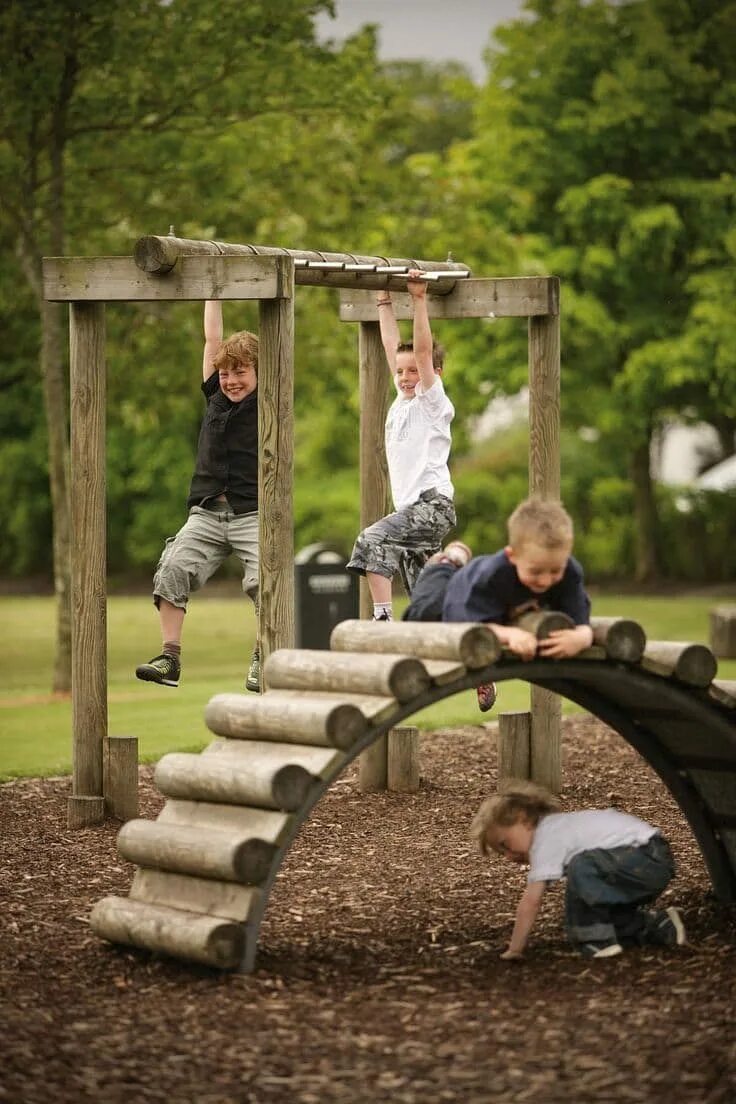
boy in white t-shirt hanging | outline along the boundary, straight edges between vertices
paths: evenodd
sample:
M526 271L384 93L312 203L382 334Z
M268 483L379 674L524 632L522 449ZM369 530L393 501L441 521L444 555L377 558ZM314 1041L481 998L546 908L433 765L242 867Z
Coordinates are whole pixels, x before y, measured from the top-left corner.
M483 801L471 824L470 833L484 855L493 850L511 862L528 865L527 885L519 903L509 946L500 957L507 959L521 959L537 915L547 883L566 878L565 929L571 944L587 958L606 958L619 955L626 946L656 945L673 947L685 943L685 927L677 908L647 909L674 877L675 869L669 844L656 828L637 817L614 808L561 812L558 800L545 789L529 781L509 780L500 792Z
M455 411L442 384L443 350L433 341L427 309L427 282L417 279L421 270L410 269L407 287L413 301L413 342L402 344L390 294L381 291L376 297L382 342L398 394L386 415L385 446L394 512L360 532L346 569L365 576L374 604L373 620L392 620L392 579L400 572L409 592L428 558L439 550L446 535L455 526L454 491L447 463L451 444L450 426Z

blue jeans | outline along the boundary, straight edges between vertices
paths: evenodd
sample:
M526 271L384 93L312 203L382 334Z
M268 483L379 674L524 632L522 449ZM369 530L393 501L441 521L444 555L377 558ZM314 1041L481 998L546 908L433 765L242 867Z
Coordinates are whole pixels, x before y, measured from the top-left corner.
M641 907L655 899L670 882L675 872L674 863L668 842L657 833L644 845L619 847L612 849L594 849L575 855L566 868L565 926L568 937L574 944L614 941L625 944L642 944L647 942L653 918Z

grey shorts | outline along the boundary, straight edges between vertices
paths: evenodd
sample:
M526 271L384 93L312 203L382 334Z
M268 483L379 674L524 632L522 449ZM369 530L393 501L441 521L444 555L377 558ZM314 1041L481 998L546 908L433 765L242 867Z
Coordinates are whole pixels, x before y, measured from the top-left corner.
M237 515L227 507L216 511L196 506L191 508L187 521L174 537L167 538L153 579L154 601L157 606L162 597L178 608L186 608L190 593L203 586L231 553L237 554L243 568L243 590L257 603L259 579L258 530L258 512Z
M430 555L439 550L445 537L456 525L456 515L452 500L434 490L424 491L415 503L381 519L361 532L356 541L346 569L362 575L369 572L391 579L399 572L402 576L406 588L410 592L417 577Z

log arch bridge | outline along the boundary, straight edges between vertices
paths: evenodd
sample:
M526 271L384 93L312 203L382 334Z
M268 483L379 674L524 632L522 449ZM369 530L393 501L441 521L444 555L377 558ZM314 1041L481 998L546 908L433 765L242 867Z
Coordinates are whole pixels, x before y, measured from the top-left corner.
M264 695L220 694L209 701L204 718L217 738L200 754L166 754L156 767L155 782L168 800L156 821L134 820L124 825L118 837L119 854L138 865L128 897L109 896L96 903L91 918L92 930L105 939L217 967L250 971L254 966L259 928L277 871L298 830L320 797L351 761L395 725L428 705L489 680L520 679L573 700L614 728L662 778L687 819L703 855L716 895L723 901L736 901L736 682L713 681L717 662L704 645L646 641L640 625L620 619L594 619L595 644L575 659L521 661L502 649L493 633L479 624L455 624L343 622L333 630L330 652L279 648L264 667L268 688ZM538 636L549 630L541 619Z

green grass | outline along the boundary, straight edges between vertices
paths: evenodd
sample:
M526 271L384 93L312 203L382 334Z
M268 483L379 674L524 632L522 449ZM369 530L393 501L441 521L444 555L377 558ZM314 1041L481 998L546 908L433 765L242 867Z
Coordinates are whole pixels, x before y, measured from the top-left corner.
M108 604L108 711L110 735L137 735L141 760L154 762L167 750L200 750L210 738L202 717L205 705L215 693L241 691L256 629L251 604L240 596L207 598L203 593L192 601L185 625L183 678L177 690L136 681L133 674L135 666L158 652L158 621L151 602L144 597L110 597ZM52 679L55 606L51 598L0 597L0 672L0 779L70 773L71 767L71 701L53 699L49 691ZM651 639L708 641L708 611L714 605L735 599L691 594L665 597L593 595L593 611L598 616L621 615L640 621ZM477 723L495 717L499 710L528 709L529 691L524 682L503 683L496 708L484 717L478 712L474 690L459 694L417 714L412 720L422 729ZM736 679L736 660L719 663L719 678ZM565 701L566 712L577 708Z

